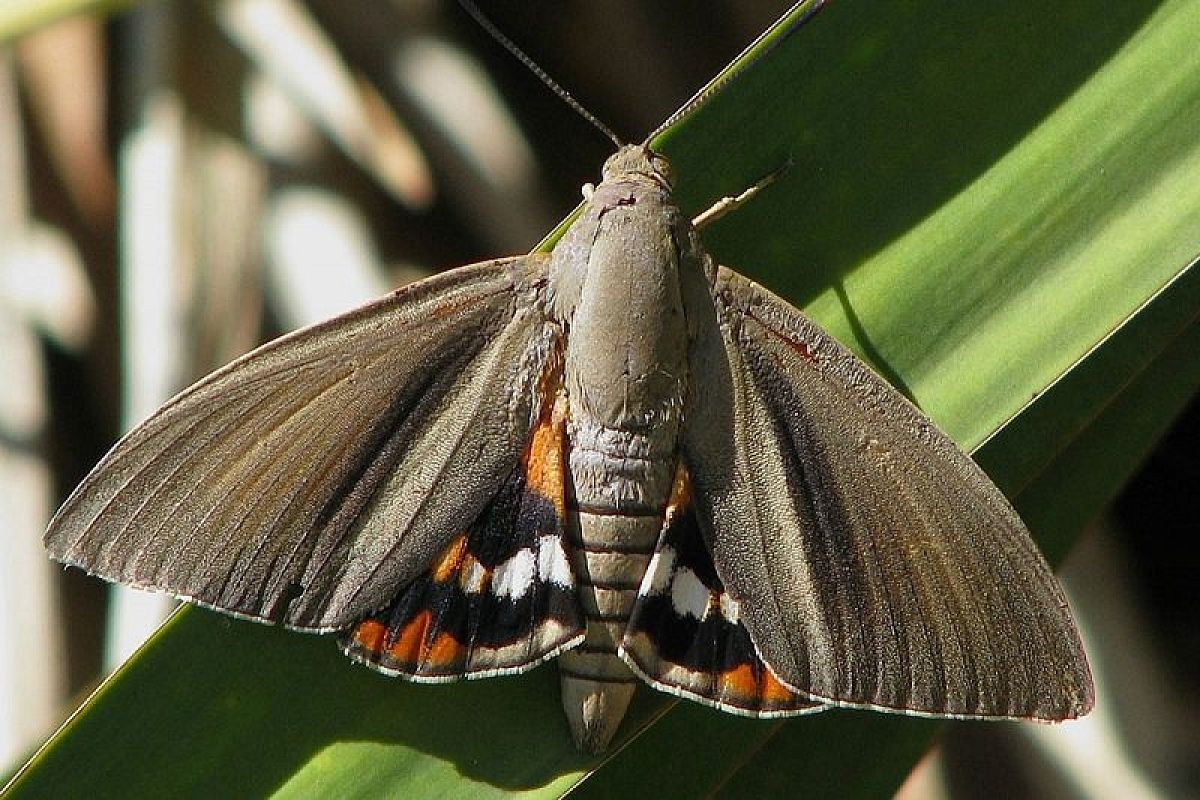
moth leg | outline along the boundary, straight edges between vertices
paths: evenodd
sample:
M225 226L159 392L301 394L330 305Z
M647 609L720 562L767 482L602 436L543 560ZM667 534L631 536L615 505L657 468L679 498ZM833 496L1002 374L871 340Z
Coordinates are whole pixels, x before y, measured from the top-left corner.
M745 204L759 192L778 180L793 164L793 160L789 157L785 163L762 178L754 184L736 196L726 196L714 203L711 207L694 218L692 224L697 229L701 229L715 221L731 211Z

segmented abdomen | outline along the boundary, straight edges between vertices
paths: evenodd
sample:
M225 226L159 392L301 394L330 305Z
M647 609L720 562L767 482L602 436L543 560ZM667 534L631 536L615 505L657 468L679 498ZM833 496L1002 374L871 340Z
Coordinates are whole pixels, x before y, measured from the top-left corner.
M597 751L604 749L620 721L638 680L617 653L642 581L654 551L662 526L663 512L670 493L675 467L673 425L648 435L582 425L570 433L568 448L569 478L566 523L571 562L586 623L586 637L580 645L559 656L564 706L578 741L585 749Z
M634 683L637 679L616 653L633 607L642 578L650 561L661 526L661 515L628 515L615 511L604 512L568 509L567 530L580 601L586 618L587 632L583 643L560 657L560 669L565 677L616 683Z

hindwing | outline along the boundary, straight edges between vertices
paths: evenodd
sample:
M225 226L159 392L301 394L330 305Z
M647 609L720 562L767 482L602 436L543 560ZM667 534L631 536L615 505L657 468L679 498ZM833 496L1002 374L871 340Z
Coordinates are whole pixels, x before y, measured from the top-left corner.
M621 646L621 656L638 673L655 687L741 715L765 717L787 716L822 710L824 705L799 695L780 683L762 661L741 618L739 605L726 591L700 533L686 469L681 464L666 511L663 532L646 573Z
M428 570L403 589L385 609L371 615L343 636L342 644L348 655L382 671L426 682L523 671L577 644L584 637L584 623L565 542L564 399L543 398L544 410L517 467L513 469L504 485L467 529L453 539Z

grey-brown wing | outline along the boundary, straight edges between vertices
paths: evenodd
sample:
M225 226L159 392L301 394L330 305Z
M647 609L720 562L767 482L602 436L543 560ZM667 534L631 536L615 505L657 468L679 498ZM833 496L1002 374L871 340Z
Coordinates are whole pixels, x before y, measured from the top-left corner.
M1060 587L1014 510L981 470L909 402L793 307L737 274L721 268L714 291L718 322L702 333L691 358L699 394L685 421L684 454L693 476L698 511L717 570L763 658L784 683L815 698L841 704L940 715L1061 719L1081 715L1091 707L1093 692L1086 659Z
M308 630L338 629L385 605L402 585L420 574L453 537L475 518L515 466L538 409L534 401L538 378L555 345L540 308L545 256L480 263L433 277L345 315L276 340L239 359L187 389L120 441L71 495L51 522L45 541L51 556L110 580L166 591L228 612Z

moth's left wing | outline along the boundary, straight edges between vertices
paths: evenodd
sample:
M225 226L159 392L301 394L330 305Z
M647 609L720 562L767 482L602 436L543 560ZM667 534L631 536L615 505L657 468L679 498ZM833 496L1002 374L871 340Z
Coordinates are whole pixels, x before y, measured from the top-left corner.
M907 400L794 308L736 273L721 268L714 287L715 321L703 328L690 357L697 394L685 416L683 455L692 473L698 518L718 573L763 659L785 685L829 703L937 715L1058 719L1076 717L1092 707L1093 691L1085 656L1060 587L1014 510L981 470Z
M556 353L558 335L542 311L546 256L536 255L470 265L422 281L345 315L275 340L225 367L180 394L119 442L74 492L52 520L44 542L52 556L107 579L163 591L231 613L306 630L341 629L388 604L398 589L420 575L446 546L492 500L518 462L537 415L538 381Z

